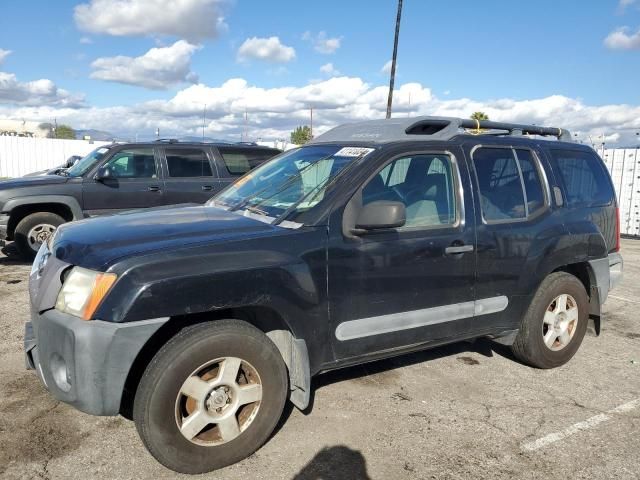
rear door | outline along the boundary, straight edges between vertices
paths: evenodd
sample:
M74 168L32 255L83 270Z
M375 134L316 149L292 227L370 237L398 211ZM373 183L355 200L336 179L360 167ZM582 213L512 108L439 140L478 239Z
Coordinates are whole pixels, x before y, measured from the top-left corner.
M204 203L222 188L218 181L218 177L209 146L171 146L162 147L162 157L165 175L164 181L165 187L163 202L166 205L185 203Z
M244 174L278 154L280 152L274 149L244 146L221 146L217 148L218 152L217 164L221 183L223 187L231 183Z
M504 305L500 311L476 317L474 329L479 333L492 333L498 330L509 330L517 324L532 292L528 291L526 282L520 281L527 276L527 270L536 268L546 245L546 239L558 235L557 228L562 229L562 221L551 211L549 186L539 152L530 146L479 145L468 148L467 153L474 173L472 177L476 194L477 268L476 297L478 302L488 298L501 299Z
M160 173L160 163L157 150L152 147L128 147L114 153L103 165L110 169L111 177L101 181L95 180L92 176L84 179L83 184L83 206L86 214L90 216L114 213L121 211L132 209L153 207L162 205L163 197L163 184Z

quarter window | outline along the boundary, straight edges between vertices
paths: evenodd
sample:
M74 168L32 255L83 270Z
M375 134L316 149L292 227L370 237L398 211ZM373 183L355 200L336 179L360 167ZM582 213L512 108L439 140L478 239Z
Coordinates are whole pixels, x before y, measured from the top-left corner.
M576 206L589 206L606 205L614 200L614 191L609 181L609 177L600 161L595 155L585 151L563 150L552 149L550 153L557 164L567 200L567 204L571 207Z
M201 149L175 149L167 148L165 151L168 169L168 173L170 177L209 177L213 176L212 170L206 153Z
M110 167L112 178L157 178L157 173L153 149L149 148L145 149L131 149L119 151L109 160L105 166Z
M524 219L544 208L546 204L544 192L540 176L533 153L526 149L497 148L483 147L475 151L473 155L473 162L480 192L480 201L483 217L487 222L495 222Z
M219 150L222 156L224 162L229 173L233 175L241 175L258 166L275 155L276 151L265 150L245 148L231 148L221 147Z
M423 154L409 157L403 157L395 160L386 166L363 187L362 194L363 205L379 200L389 200L404 203L406 210L406 220L405 227L436 227L455 224L457 216L453 173L451 159L446 155Z

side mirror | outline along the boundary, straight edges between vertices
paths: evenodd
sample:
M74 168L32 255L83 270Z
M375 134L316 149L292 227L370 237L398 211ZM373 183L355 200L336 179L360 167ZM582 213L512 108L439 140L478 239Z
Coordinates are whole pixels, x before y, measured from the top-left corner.
M112 178L112 173L110 168L106 166L101 166L98 170L94 177L95 180L99 182L103 182L104 181Z
M406 221L406 212L405 205L400 202L382 200L384 201L375 201L368 204L363 207L358 216L356 223L356 230L352 233L364 233L371 230L385 229L402 227Z

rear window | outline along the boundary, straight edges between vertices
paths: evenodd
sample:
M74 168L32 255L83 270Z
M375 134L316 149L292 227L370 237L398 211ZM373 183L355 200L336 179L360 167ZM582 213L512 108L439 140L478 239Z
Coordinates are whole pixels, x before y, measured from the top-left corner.
M241 175L258 166L278 153L277 151L273 150L246 148L233 148L221 147L219 150L229 173L233 175Z
M598 206L610 204L614 198L614 192L608 175L601 162L594 153L584 151L553 149L551 154L556 164L568 206L572 207L583 206Z
M175 148L166 148L165 153L167 163L169 176L174 178L179 177L212 177L213 173L206 153L201 149Z

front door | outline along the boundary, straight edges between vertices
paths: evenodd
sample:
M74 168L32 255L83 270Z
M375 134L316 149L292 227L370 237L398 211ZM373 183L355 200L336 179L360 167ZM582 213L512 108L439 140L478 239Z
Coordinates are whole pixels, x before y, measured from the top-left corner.
M474 312L475 237L472 199L469 194L469 173L460 152L453 150L402 154L387 160L354 196L344 210L333 214L330 221L329 266L329 285L331 334L336 359L341 360L433 342L464 334L472 329ZM406 224L402 227L355 235L350 233L357 215L350 213L377 199L404 203L406 210Z
M102 165L110 170L110 178L99 181L91 177L84 180L83 185L83 202L85 213L90 216L114 213L126 210L158 206L162 205L163 185L159 171L158 162L154 154L154 149L149 147L142 148L128 148L117 152Z

